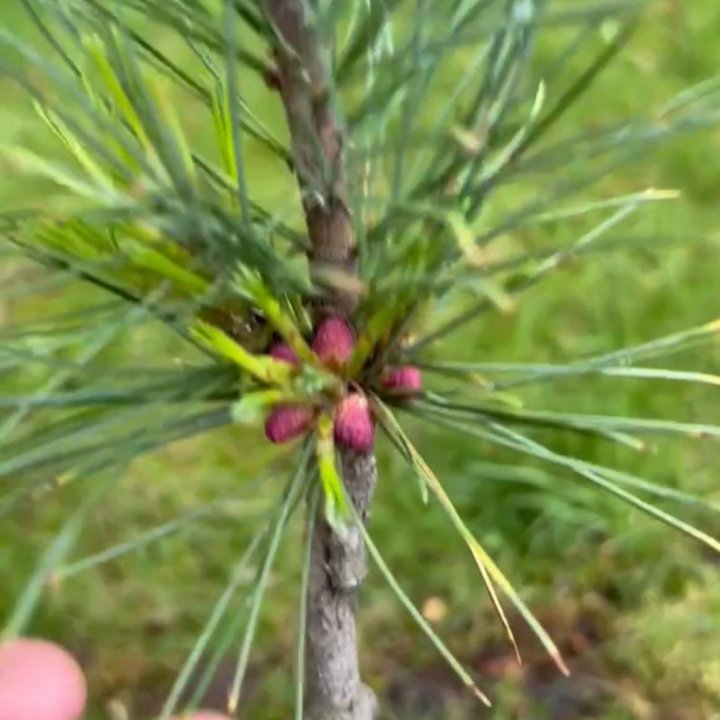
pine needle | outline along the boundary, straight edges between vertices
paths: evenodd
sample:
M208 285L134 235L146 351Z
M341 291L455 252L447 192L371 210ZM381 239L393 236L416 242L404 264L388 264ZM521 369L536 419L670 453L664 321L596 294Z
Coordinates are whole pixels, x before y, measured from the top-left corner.
M302 493L308 478L308 464L311 452L311 443L306 443L305 449L289 484L277 516L264 559L258 571L255 586L250 599L248 616L235 670L228 694L227 708L231 714L235 713L239 702L241 690L247 667L259 616L273 563L292 511Z
M491 703L487 696L479 689L470 675L445 645L403 590L385 562L380 552L370 537L360 517L353 507L355 519L361 531L366 545L373 559L393 591L415 621L461 680L483 704L490 707Z
M467 545L480 571L496 612L506 630L507 635L519 659L520 655L511 627L493 587L493 583L497 583L502 589L539 639L561 672L567 675L569 671L557 647L516 592L505 576L474 537L460 517L440 482L406 436L404 442L411 455L412 461L424 476L430 488L448 515L452 523Z

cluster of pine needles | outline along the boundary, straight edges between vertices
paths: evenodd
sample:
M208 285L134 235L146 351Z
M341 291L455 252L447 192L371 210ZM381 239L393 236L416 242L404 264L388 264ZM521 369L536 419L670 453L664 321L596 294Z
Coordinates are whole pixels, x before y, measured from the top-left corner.
M312 25L323 47L331 104L343 134L349 189L348 207L357 239L358 277L316 276L307 262L308 242L282 105L271 80L278 35L257 0L21 0L36 28L31 41L0 29L0 72L27 94L42 125L27 144L0 146L3 173L35 177L37 192L0 214L0 248L4 263L16 269L1 292L20 312L0 329L0 511L4 515L29 502L52 502L54 491L70 482L87 485L87 493L49 545L5 625L8 635L25 631L49 577L69 576L168 534L208 508L154 529L138 540L83 559L68 560L81 529L134 457L224 425L257 423L290 386L287 367L266 354L274 338L300 349L312 330L311 307L334 284L354 282L362 299L352 321L358 336L349 379L362 384L386 363L422 368L426 389L410 398L370 397L380 440L398 452L417 479L418 502L437 501L466 544L511 643L515 643L501 597L529 624L563 673L568 671L555 644L467 526L406 430L408 417L515 453L519 464L539 461L608 493L720 553L719 542L665 508L703 501L644 478L558 452L536 437L535 429L586 435L642 451L655 435L717 440L720 427L661 419L578 414L525 406L523 389L580 378L631 378L650 383L720 384L720 377L655 364L661 358L717 339L720 321L698 318L698 326L597 356L568 359L565 365L464 362L445 355L445 340L494 313L521 313L520 297L570 262L618 250L615 233L624 221L654 203L674 201L678 192L651 188L609 198L594 189L625 163L678 133L710 127L720 121L720 80L713 77L640 116L565 135L562 121L631 37L643 3L530 0L390 0L349 3L313 2ZM237 704L275 555L294 512L330 492L344 498L331 439L317 452L313 434L284 452L294 467L282 496L235 567L164 704L162 718L199 701L220 659L236 642L238 657L229 706ZM402 603L466 685L488 700L405 593L367 531L363 530L369 554ZM250 567L258 568L244 615L238 614L198 678L198 663L215 638ZM146 343L149 352L123 363L112 349L128 333ZM310 360L291 390L311 395L325 382ZM302 713L304 613L300 608L297 646L297 713ZM548 31L562 38L552 59L536 62L535 44ZM162 325L173 332L173 357L153 350L152 339ZM70 309L54 301L89 285L88 301ZM562 227L576 238L555 245L544 227ZM319 177L312 191L322 203L332 179ZM25 319L21 309L43 297L42 314ZM303 587L308 583L309 552L306 548Z

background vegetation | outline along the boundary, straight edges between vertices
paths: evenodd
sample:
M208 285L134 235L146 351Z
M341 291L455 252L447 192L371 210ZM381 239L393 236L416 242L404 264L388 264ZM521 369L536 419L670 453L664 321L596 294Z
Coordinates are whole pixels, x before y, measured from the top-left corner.
M663 526L560 475L529 463L523 472L507 472L500 452L474 441L417 427L415 437L473 530L494 554L569 657L574 676L561 679L530 635L519 639L528 660L522 672L515 665L470 559L438 507L420 508L406 486L415 482L399 461L384 460L373 516L373 534L399 577L452 647L476 672L494 682L495 709L486 711L467 698L378 577L371 577L362 597L361 622L367 680L379 690L396 717L491 717L496 718L711 719L720 707L720 579L714 559ZM91 718L142 718L158 707L249 535L254 518L267 507L283 479L259 433L232 427L136 460L88 525L74 553L78 559L157 529L166 536L93 568L68 564L49 585L33 631L54 637L78 653L88 671L93 698ZM627 250L582 258L524 297L509 316L490 316L470 334L461 332L449 339L458 358L549 363L634 344L718 318L716 271L720 264L720 134L716 131L681 137L630 168L621 168L603 181L603 190L615 194L651 187L681 189L680 199L641 211L615 238L634 237ZM563 121L563 134L635 113L717 72L720 62L720 6L669 0L653 5L628 49L603 73L592 91ZM559 409L720 422L719 390L703 386L612 379L540 385L526 394ZM286 714L297 599L298 545L285 543L271 585L252 671L247 717L276 718ZM719 501L717 445L665 442L642 453L567 435L553 447ZM76 507L84 490L72 484L2 516L0 528L0 613L5 614L70 507ZM41 316L49 303L66 305L69 312L99 300L84 288L37 294L38 268L2 259L0 282L11 288L0 307L0 323ZM34 137L39 122L26 101L7 84L1 84L0 124L5 142ZM118 339L107 352L136 359L177 353L174 338L152 326ZM698 370L717 371L720 347L717 343L669 360ZM269 202L283 193L259 152L253 166L259 194ZM8 207L30 189L7 168L0 175L0 208ZM13 3L2 3L0 21L12 33L31 32ZM225 700L222 666L207 701L221 709ZM719 518L698 507L705 529L719 536ZM549 223L523 240L532 243L559 230ZM268 476L248 488L248 481L266 467ZM32 301L22 293L32 283Z

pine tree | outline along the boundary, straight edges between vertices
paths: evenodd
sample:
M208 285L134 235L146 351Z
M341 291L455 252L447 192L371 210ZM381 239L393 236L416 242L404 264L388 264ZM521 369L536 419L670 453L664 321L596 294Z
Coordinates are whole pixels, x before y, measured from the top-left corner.
M86 497L51 544L6 625L9 635L25 630L47 579L68 554L85 521L133 457L227 424L263 424L269 442L288 445L294 468L276 508L241 558L164 705L162 719L197 702L209 677L197 677L198 664L252 560L260 558L241 631L228 708L236 709L270 572L291 517L304 511L306 530L296 661L296 716L322 720L370 720L378 714L374 693L361 682L355 627L355 596L366 574L366 553L458 677L484 703L487 697L403 592L366 527L378 474L374 446L386 442L407 464L423 502L437 501L468 547L510 643L516 643L500 598L505 598L531 627L563 673L566 667L552 640L469 529L402 424L406 416L473 438L566 471L718 551L718 541L652 502L672 491L622 472L557 452L529 432L536 428L578 433L637 448L647 434L718 437L720 428L666 420L599 416L524 409L508 400L511 389L571 377L616 376L717 384L716 377L637 364L716 337L720 324L708 323L632 347L555 366L461 362L443 353L443 342L492 311L509 312L521 296L568 262L614 248L606 239L628 216L675 193L650 189L612 198L576 199L630 159L678 132L712 126L720 117L716 81L682 91L655 114L568 137L558 133L564 117L626 44L639 17L641 3L532 0L430 0L341 3L311 0L22 0L39 33L34 45L1 30L3 72L29 95L47 131L36 147L3 146L5 166L40 179L42 192L2 215L2 244L9 263L23 257L46 268L39 283L62 293L90 285L104 299L74 312L48 307L41 318L2 328L4 394L0 457L3 511L46 495L62 482L88 483ZM181 363L138 362L136 367L115 367L107 348L127 332L155 332L160 323L174 332ZM593 221L573 242L528 251L511 244L512 235L547 222ZM538 65L533 52L539 37L560 27L569 40L548 63ZM512 206L501 200L509 187L518 194Z

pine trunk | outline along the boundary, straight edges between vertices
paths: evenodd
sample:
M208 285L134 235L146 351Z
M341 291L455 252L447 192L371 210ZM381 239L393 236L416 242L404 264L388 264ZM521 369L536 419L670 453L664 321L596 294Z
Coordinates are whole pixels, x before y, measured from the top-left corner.
M317 309L318 319L325 315L349 317L357 305L357 283L353 283L356 251L351 221L346 205L347 193L342 151L343 143L332 110L320 39L304 13L305 0L266 0L266 8L280 40L275 51L276 81L284 106L291 135L294 169L302 195L306 222L311 245L309 257L313 277L318 284L325 282L325 294ZM330 528L320 511L312 538L311 571L307 602L306 717L310 720L373 720L377 714L377 704L373 692L363 684L360 677L355 616L355 597L367 572L364 542L359 528L351 525L341 536ZM359 453L346 450L342 454L342 474L346 490L362 521L366 520L373 491L378 479L374 453Z
M355 596L367 572L364 542L359 528L353 524L342 537L333 531L321 516L316 522L312 548L311 571L307 615L307 640L306 717L312 720L372 720L376 715L376 702L373 693L362 683L359 668L355 616ZM363 521L367 519L369 505L377 478L376 463L373 454L344 451L342 458L342 472L348 495Z

